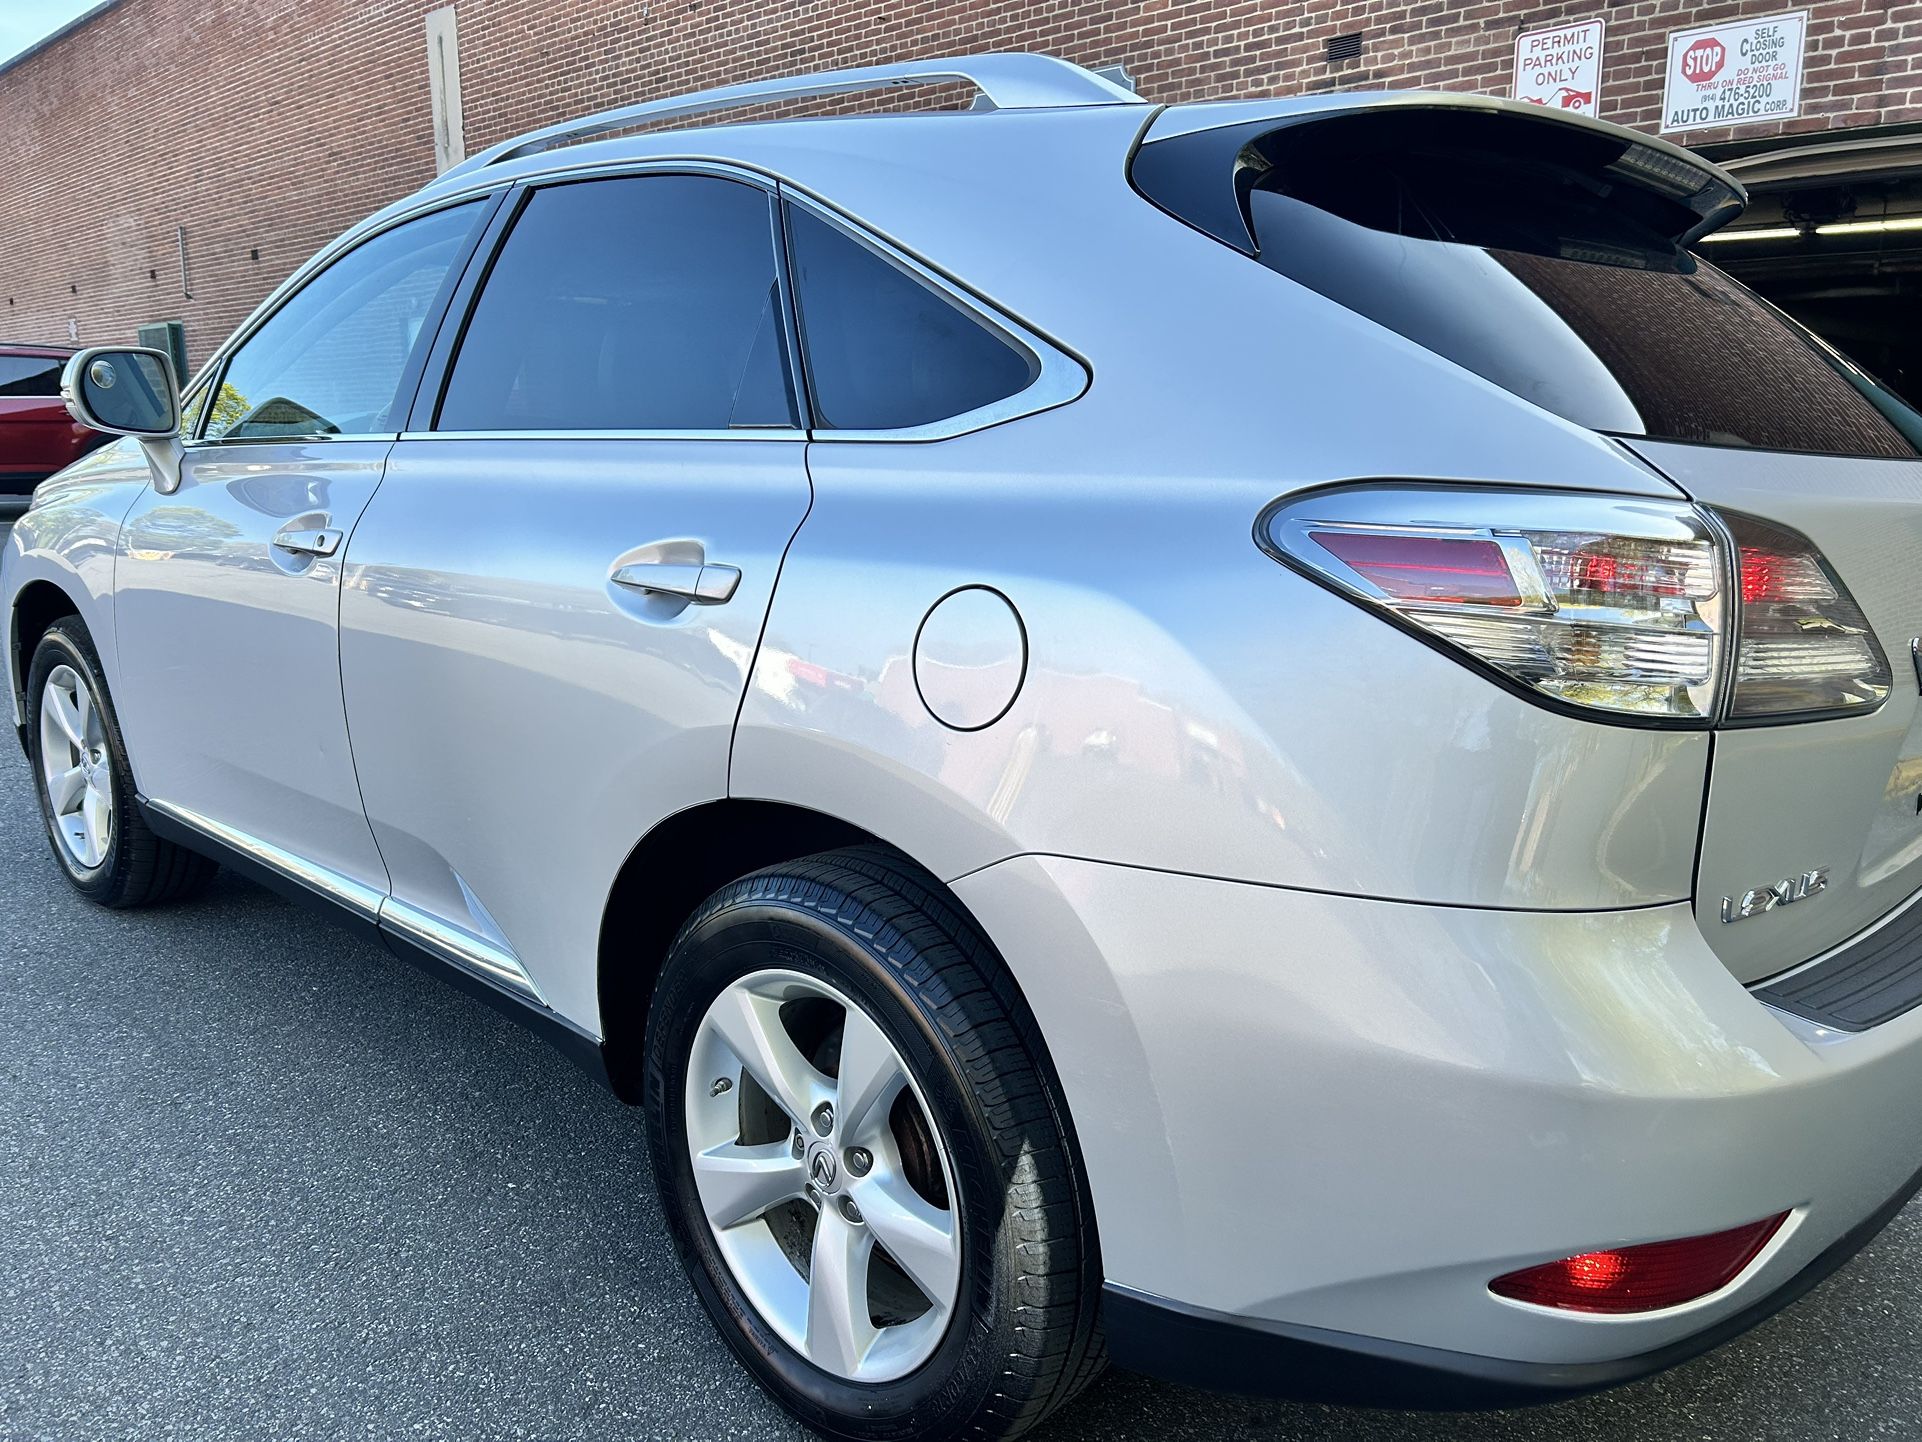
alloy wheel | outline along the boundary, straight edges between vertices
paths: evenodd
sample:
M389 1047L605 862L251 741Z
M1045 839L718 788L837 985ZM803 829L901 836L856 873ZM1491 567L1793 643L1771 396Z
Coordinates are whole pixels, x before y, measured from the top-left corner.
M961 1221L952 1162L908 1066L869 1013L817 977L770 969L728 984L708 1008L694 1037L684 1107L693 1176L709 1228L737 1284L768 1325L813 1365L843 1380L877 1384L907 1375L933 1355L957 1310L961 1275Z
M54 831L71 861L82 870L96 870L111 853L115 829L115 795L113 766L101 713L85 680L73 666L62 664L50 671L42 692L40 711L40 752L43 781Z

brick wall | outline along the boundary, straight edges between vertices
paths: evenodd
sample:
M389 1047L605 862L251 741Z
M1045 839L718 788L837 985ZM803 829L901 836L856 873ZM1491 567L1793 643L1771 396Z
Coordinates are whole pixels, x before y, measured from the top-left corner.
M183 319L196 365L277 280L351 221L428 180L435 166L423 18L437 0L121 0L0 76L0 338L89 343L128 339L142 321ZM1604 117L1651 130L1658 123L1668 30L1784 10L1783 0L1650 0L1529 6L1498 0L1286 4L1260 0L930 0L882 8L855 0L457 0L464 127L468 150L571 114L683 89L797 71L989 49L1043 49L1093 66L1125 62L1151 100L1410 86L1507 93L1516 31L1601 16L1609 23L1601 95ZM1686 135L1690 143L1922 118L1922 0L1812 0L1801 118ZM1357 31L1364 36L1359 58L1327 64L1325 41ZM191 300L182 294L177 227L185 227Z

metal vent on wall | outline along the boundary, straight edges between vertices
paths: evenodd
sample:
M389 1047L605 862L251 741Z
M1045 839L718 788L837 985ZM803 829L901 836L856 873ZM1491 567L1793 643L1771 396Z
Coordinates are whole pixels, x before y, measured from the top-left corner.
M1331 37L1326 41L1325 58L1328 63L1334 63L1359 57L1363 50L1363 35L1360 31L1349 34Z
M178 385L184 386L191 377L188 369L184 325L179 319L140 325L137 330L137 341L140 346L163 351L171 357Z

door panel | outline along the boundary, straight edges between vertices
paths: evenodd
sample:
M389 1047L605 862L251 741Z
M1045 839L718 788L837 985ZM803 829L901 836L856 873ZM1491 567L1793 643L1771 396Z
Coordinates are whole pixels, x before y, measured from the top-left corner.
M209 397L202 444L187 447L177 493L145 492L124 525L116 572L120 707L141 788L149 799L366 913L378 909L387 876L360 803L340 694L337 631L343 544L378 486L394 437L396 412L412 399L409 364L417 362L490 205L469 200L401 222L360 241L300 285L232 350Z
M601 914L616 874L637 841L664 816L725 795L731 733L784 551L806 512L810 494L799 439L471 439L403 438L351 543L341 610L341 676L366 812L392 875L391 920L524 970L542 1001L585 1027L597 1022L595 965ZM612 579L624 566L673 586L699 577L701 565L738 568L741 577L724 603L632 588Z
M378 893L386 889L386 875L361 808L340 700L336 640L341 558L292 551L273 544L284 531L351 530L376 488L392 441L329 441L189 447L178 493L145 492L125 522L116 573L120 711L144 796L287 852Z

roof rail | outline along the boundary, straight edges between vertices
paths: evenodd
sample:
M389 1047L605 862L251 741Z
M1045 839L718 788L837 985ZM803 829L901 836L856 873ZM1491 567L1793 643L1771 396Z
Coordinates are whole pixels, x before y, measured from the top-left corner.
M466 174L497 163L544 151L558 144L577 141L655 121L774 101L848 94L930 83L957 82L974 84L990 109L1021 109L1143 102L1131 89L1057 57L1025 53L995 53L817 73L714 88L607 110L524 134L487 149L449 169L447 176Z

